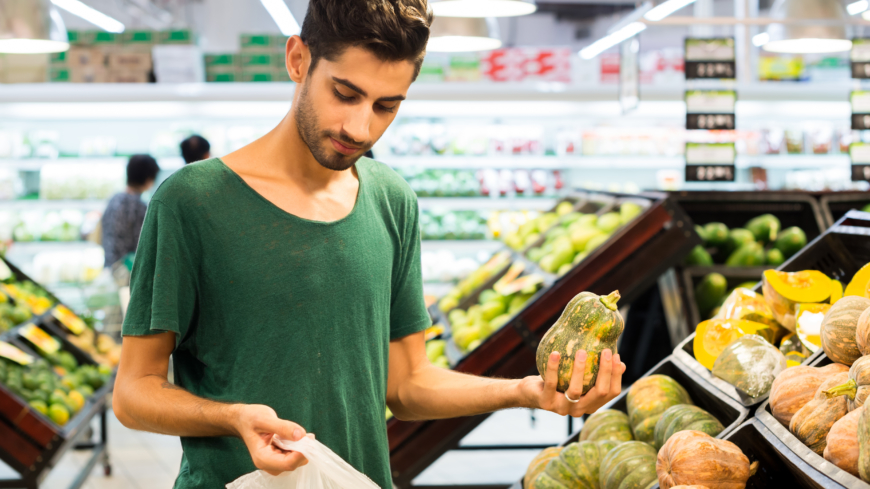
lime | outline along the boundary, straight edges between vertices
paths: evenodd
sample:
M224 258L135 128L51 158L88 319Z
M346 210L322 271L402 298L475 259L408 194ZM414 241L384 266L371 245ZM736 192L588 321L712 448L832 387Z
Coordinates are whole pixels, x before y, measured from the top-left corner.
M93 396L94 392L93 387L92 389L90 385L84 384L79 387L76 390L79 392L86 398Z
M49 404L60 404L65 405L67 402L67 396L62 390L58 389L49 395Z
M85 398L82 393L76 390L74 390L69 393L68 400L73 412L75 413L81 410L85 403Z
M29 402L30 407L44 415L48 415L48 408L47 404L43 401L39 400L34 400Z
M70 352L66 351L62 351L58 353L59 365L68 371L75 371L78 367L78 363L74 356Z
M48 415L51 420L60 426L67 424L70 418L70 414L69 411L65 405L60 403L52 403L48 409Z

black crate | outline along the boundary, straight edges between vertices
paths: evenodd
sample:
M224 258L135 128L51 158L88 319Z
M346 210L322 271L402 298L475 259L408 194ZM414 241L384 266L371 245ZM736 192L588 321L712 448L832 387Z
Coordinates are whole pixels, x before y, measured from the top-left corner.
M820 199L820 205L822 214L825 221L828 226L832 225L844 216L850 210L856 209L861 210L870 203L870 192L839 192L823 195Z
M720 273L727 279L728 291L745 282L760 282L764 270L773 267L730 267L723 265L715 265L713 266L696 266L684 268L682 272L681 286L689 323L693 328L706 318L702 317L696 302L695 289L700 281L707 275L711 273Z
M783 271L818 270L846 284L862 266L870 262L870 214L851 210L837 223L777 269ZM674 349L674 357L679 361L722 390L729 396L747 406L754 406L764 401L768 395L751 398L740 392L730 384L713 376L711 372L694 359L692 344L696 335L692 334ZM821 349L805 361L805 364L814 361L823 353ZM761 287L757 285L756 292Z
M726 427L716 438L725 438L749 418L751 411L724 395L693 372L682 365L674 361L672 357L668 357L650 370L643 376L658 375L666 375L672 378L685 388L695 405L707 411L718 419ZM628 388L601 409L613 409L627 413L627 400ZM579 440L580 432L579 430L560 445L564 446ZM522 487L522 481L520 481L512 487Z
M758 462L757 472L748 479L746 489L828 489L841 488L842 486L816 470L793 453L758 420L753 419L747 422L724 438L737 445L751 462Z

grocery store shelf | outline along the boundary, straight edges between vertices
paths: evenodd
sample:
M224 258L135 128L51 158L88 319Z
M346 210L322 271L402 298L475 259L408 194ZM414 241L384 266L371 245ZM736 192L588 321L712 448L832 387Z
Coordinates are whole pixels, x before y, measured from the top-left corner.
M395 168L470 169L483 169L487 168L502 169L594 169L647 168L657 169L668 168L681 168L684 164L683 157L641 156L486 156L448 156L387 156L377 159Z
M438 209L443 210L533 210L544 211L553 208L557 202L557 198L527 197L508 197L500 198L478 197L459 197L455 198L447 197L441 198L435 197L418 198L420 208L424 210Z
M51 242L35 241L33 242L14 242L9 246L8 251L9 255L33 254L50 251L75 251L96 248L100 248L100 246L94 243L86 241L65 241Z
M0 210L13 210L17 211L40 210L62 210L73 209L86 211L93 210L102 210L107 203L107 200L55 200L36 199L32 200L0 200Z
M467 254L476 253L482 251L489 252L493 252L501 248L504 244L500 241L492 240L422 240L422 252L431 252L444 250L459 254Z
M789 169L812 168L824 168L838 166L846 166L850 165L850 159L849 155L843 154L825 154L823 155L771 155L739 156L736 161L736 166L739 168L760 167L768 169Z
M0 168L6 168L15 169L21 171L37 171L41 170L43 166L50 164L93 165L126 165L129 159L128 157L63 157L56 159L42 159L38 158L18 159L0 159ZM176 170L184 165L184 160L180 157L166 157L162 158L158 158L158 164L162 170Z

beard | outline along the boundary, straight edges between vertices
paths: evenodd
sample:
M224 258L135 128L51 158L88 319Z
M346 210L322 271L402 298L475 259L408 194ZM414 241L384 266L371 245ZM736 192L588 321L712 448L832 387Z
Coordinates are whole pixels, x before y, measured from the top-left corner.
M302 89L295 112L296 123L299 135L310 151L317 162L324 168L335 171L343 171L352 167L356 162L372 145L371 143L365 144L354 140L343 134L337 134L332 131L320 129L316 113L308 96L308 86L307 81ZM348 156L340 153L331 148L325 148L321 141L327 141L328 137L355 147L361 148L358 154Z

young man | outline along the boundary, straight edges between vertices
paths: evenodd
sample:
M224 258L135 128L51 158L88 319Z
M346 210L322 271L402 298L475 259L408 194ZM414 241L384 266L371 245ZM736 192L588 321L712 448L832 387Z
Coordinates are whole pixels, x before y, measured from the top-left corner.
M472 415L507 408L537 408L575 416L593 411L620 392L624 364L608 351L603 353L597 385L582 397L584 352L577 352L575 372L567 395L555 391L558 354L551 358L546 383L538 376L513 381L478 378L431 366L425 356L424 329L431 324L423 301L417 200L407 184L389 167L360 156L370 149L393 120L421 65L432 19L425 0L311 0L301 33L287 41L286 62L291 79L297 83L290 113L272 132L227 157L188 165L164 183L152 199L133 272L132 297L124 327L124 348L114 396L114 412L127 427L179 436L185 453L175 488L217 488L256 468L275 474L296 469L307 461L298 453L281 451L270 443L274 435L295 441L309 432L382 487L391 488L387 435L384 419L386 405L399 419L418 420ZM174 357L175 385L166 380L170 353Z
M105 255L105 266L109 267L129 253L135 253L146 214L147 205L141 200L141 195L152 187L160 169L155 159L148 155L142 154L131 156L127 166L127 186L124 192L118 193L111 198L101 219L102 235L102 243Z

